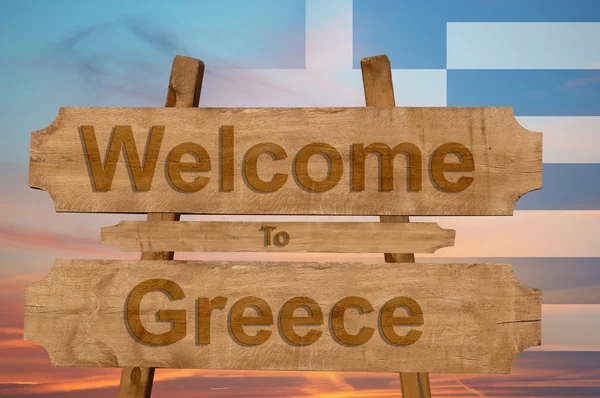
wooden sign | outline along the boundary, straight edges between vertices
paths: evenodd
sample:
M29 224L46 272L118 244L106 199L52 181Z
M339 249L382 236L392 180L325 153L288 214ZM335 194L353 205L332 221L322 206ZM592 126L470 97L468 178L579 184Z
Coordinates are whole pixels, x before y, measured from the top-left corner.
M390 252L395 250L404 252L431 253L440 248L454 245L455 230L442 229L435 223L388 224L361 222L174 222L167 221L147 222L123 221L116 226L102 228L101 236L102 243L115 245L123 251L138 252L159 252L164 251L185 252L313 252L358 253L375 253Z
M391 372L508 373L515 355L526 348L540 344L541 292L518 283L509 264L393 264L217 262L72 260L56 261L52 271L46 278L27 287L25 303L25 338L42 344L49 353L53 364L60 366L141 367Z
M541 134L528 131L518 125L509 107L464 108L258 108L254 109L218 108L61 108L57 119L45 129L31 134L30 186L48 191L58 211L138 213L157 212L234 214L455 215L511 215L518 197L541 186L542 158Z

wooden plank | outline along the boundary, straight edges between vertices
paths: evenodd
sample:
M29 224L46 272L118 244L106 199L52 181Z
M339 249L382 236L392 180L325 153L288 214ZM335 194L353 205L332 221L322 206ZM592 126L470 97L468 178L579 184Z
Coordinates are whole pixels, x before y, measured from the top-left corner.
M173 59L165 107L198 107L204 71L204 63L196 59L181 56L177 56ZM118 397L123 398L150 398L155 369L136 367L122 368ZM174 255L173 251L144 251L141 256L141 260L172 260ZM169 221L178 221L181 215L174 213L152 213L147 216L148 222Z
M438 248L453 246L456 231L442 229L435 223L416 223L404 225L361 222L175 222L147 222L123 221L116 226L101 228L101 243L117 246L123 251L133 252L138 251L217 252L321 252L344 253L379 253L393 250L426 253L434 253Z
M361 61L361 67L366 105L368 107L395 107L395 102L391 66L387 56L383 55L369 58L363 58ZM403 398L431 398L431 393L428 373L401 373L400 377L402 394ZM385 252L384 257L386 262L391 263L415 263L414 250L406 250L403 252ZM409 216L380 216L381 223L409 223Z
M25 296L25 338L43 344L55 366L125 367L132 366L178 368L393 372L478 373L508 373L516 355L525 348L540 344L541 292L517 282L509 264L402 264L396 267L383 263L309 263L71 260L56 261L50 274L41 281L27 286ZM301 310L294 312L293 302L283 305L296 297L305 297L301 302L312 302L311 313ZM244 310L246 305L257 305L261 311Z
M541 134L529 132L517 124L509 107L463 108L368 108L180 108L61 108L57 119L46 129L33 133L31 140L30 186L47 190L53 199L57 211L86 212L159 212L232 214L455 215L511 215L517 198L541 186ZM120 141L127 147L131 176L120 149ZM106 154L110 137L114 144ZM462 152L462 163L454 153ZM461 167L464 171L443 171Z

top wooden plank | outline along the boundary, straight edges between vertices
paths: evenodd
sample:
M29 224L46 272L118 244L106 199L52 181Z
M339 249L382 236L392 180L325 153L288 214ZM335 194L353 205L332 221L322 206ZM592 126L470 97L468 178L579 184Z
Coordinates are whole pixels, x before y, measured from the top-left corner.
M29 186L49 191L57 211L127 213L171 212L197 214L451 215L511 215L518 198L530 191L541 188L542 173L542 136L520 127L509 107L417 108L392 108L84 108L61 108L57 119L45 129L32 133Z

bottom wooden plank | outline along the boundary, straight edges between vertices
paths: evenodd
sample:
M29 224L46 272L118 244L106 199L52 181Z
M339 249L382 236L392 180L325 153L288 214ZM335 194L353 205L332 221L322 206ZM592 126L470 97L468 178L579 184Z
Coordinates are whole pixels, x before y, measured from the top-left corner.
M343 371L464 373L508 373L515 356L525 348L541 344L541 292L523 285L516 280L509 264L400 264L223 262L70 260L57 262L47 278L26 287L25 318L25 338L40 343L49 353L53 364L59 366L142 367Z

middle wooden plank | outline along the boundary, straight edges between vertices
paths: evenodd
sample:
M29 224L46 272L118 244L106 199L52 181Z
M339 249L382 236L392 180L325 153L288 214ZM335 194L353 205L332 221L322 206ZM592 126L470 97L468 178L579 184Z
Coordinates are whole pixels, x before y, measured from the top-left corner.
M388 224L382 223L358 222L197 222L192 221L180 222L159 221L152 222L123 221L114 227L102 227L101 243L117 246L123 251L135 252L139 251L212 252L310 252L355 253L406 252L431 253L440 248L454 245L455 230L442 229L435 223Z

